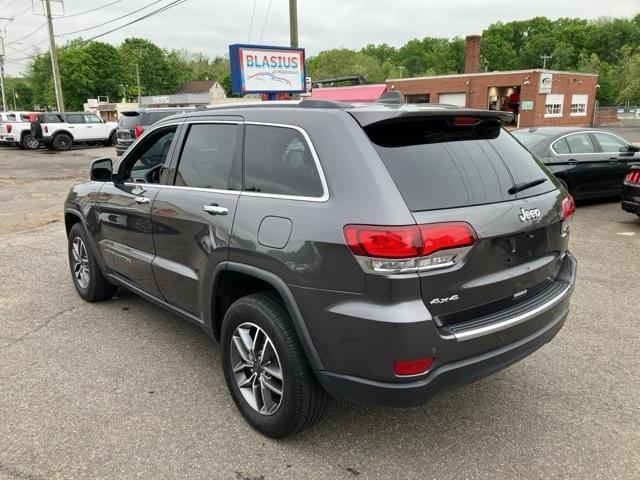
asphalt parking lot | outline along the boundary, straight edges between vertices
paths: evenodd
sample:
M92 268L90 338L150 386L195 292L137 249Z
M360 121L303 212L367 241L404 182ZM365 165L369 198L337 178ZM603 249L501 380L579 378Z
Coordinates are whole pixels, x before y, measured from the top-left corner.
M58 154L44 150L29 152L0 147L0 464L1 479L99 478L280 479L386 478L401 479L640 479L640 247L640 218L622 211L617 199L579 204L572 225L571 249L579 261L579 276L568 321L554 341L519 363L487 379L441 394L420 408L400 410L333 402L325 419L296 437L279 442L258 435L242 420L226 390L219 363L219 349L203 332L138 297L122 292L115 299L97 304L84 303L75 293L68 270L62 207L69 186L87 178L89 161L98 156L115 156L112 148L80 149Z

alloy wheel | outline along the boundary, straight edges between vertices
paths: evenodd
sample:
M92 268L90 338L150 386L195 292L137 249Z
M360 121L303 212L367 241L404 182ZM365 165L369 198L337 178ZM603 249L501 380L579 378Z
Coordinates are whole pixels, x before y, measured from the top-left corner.
M28 138L27 136L26 144L29 149L37 149L39 146L39 142L35 137L31 136L29 136Z
M234 378L241 394L252 409L263 415L274 415L282 403L284 386L282 369L278 354L271 340L264 330L252 323L246 322L236 327L231 340L230 357Z
M81 288L86 290L88 288L90 281L90 272L89 261L87 251L84 243L80 237L74 237L72 244L72 259L73 273L76 280Z

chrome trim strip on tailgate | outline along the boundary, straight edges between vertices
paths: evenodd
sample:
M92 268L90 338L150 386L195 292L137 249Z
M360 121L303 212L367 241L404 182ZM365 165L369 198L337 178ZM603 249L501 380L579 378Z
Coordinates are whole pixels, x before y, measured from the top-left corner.
M479 327L456 332L452 332L452 336L458 341L463 341L467 340L506 329L526 321L551 308L562 301L572 288L572 285L568 285L560 293L548 301L531 310L511 318Z

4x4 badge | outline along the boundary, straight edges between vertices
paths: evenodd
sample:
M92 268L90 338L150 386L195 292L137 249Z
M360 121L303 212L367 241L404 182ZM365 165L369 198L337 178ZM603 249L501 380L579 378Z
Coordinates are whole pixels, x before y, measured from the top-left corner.
M541 213L539 209L535 208L526 210L522 208L520 208L521 213L519 216L520 222L539 220L541 216Z

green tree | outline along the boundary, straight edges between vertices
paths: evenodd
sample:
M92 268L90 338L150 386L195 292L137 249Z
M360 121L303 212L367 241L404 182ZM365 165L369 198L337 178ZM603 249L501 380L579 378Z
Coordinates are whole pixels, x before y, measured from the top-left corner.
M633 46L628 45L620 49L621 57L620 63L618 69L617 75L620 80L621 88L616 98L618 105L628 101L633 105L640 105L640 50L634 50Z
M127 87L127 96L135 98L137 93L136 64L139 70L142 95L164 95L173 93L180 87L180 80L172 69L176 65L170 65L166 58L168 53L144 38L127 38L118 48L120 59L120 73L121 83Z
M15 109L20 110L29 110L33 109L32 91L26 78L6 77L5 80L5 88L7 103L7 109L13 109L15 104Z

